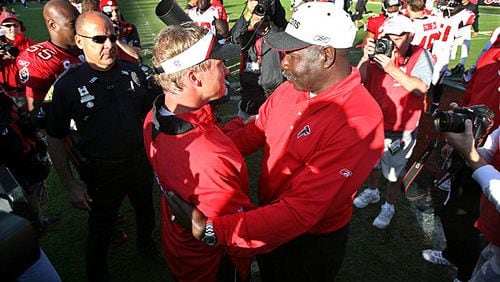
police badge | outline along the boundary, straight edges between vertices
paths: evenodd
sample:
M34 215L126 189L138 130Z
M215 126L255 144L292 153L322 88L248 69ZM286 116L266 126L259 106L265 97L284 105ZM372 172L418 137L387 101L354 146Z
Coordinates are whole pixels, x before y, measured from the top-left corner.
M141 85L141 83L138 76L136 72L132 72L131 75L133 81L136 85L140 87Z

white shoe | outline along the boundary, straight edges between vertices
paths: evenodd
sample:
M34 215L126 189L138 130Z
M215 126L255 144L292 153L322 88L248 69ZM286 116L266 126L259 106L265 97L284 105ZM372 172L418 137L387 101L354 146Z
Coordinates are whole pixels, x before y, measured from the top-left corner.
M383 229L387 227L390 223L395 213L394 205L390 205L386 203L385 204L381 206L381 210L379 214L375 219L372 224L374 226L380 229Z
M367 206L371 203L376 203L380 201L380 194L379 189L371 189L367 188L363 192L359 193L357 197L355 198L353 203L355 207L359 208L363 208Z
M451 266L456 268L454 264L453 264L445 258L443 257L442 252L437 250L431 249L424 249L426 250L422 250L422 257L427 261L434 264Z

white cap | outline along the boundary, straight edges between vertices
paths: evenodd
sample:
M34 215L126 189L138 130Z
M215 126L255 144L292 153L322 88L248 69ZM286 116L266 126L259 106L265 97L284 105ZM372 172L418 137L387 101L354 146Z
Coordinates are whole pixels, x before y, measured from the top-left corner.
M396 16L388 18L383 24L381 27L382 32L380 36L383 36L387 34L398 35L400 35L404 33L415 33L414 25L412 21L408 17L401 15L396 15Z
M284 51L290 51L300 49L312 45L331 46L335 48L347 48L352 47L356 35L357 29L349 15L344 11L338 8L338 6L330 2L307 2L298 6L295 12L292 16L284 32L270 33L264 37L266 41L273 49Z

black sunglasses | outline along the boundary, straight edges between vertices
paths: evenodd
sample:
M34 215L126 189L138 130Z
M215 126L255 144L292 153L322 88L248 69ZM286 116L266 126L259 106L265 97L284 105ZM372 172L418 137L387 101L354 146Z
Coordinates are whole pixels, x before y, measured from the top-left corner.
M76 34L79 36L90 39L94 42L100 44L104 44L107 38L108 39L113 43L117 41L117 36L115 35L108 35L110 36L103 35L87 36L79 34Z
M19 24L15 23L5 23L3 24L2 25L2 26L7 28L16 27L16 28L19 27Z

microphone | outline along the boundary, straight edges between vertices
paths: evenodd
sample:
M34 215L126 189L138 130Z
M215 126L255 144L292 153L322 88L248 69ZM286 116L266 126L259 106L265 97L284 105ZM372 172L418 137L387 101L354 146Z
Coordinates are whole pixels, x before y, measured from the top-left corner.
M178 25L183 23L193 21L184 11L178 4L175 0L161 0L156 7L155 12L158 18L163 21L167 25Z

